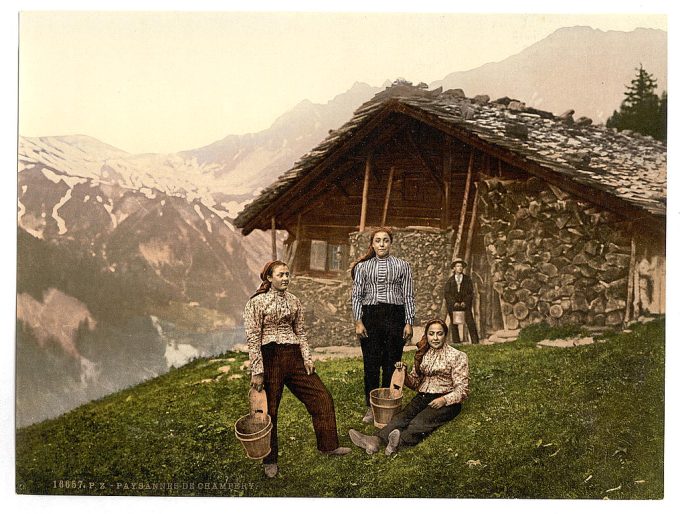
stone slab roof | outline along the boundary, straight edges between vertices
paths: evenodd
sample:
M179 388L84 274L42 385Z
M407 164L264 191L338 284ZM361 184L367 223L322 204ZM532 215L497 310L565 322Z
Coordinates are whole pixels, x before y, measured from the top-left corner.
M620 199L656 217L665 218L667 189L666 182L667 156L666 145L648 136L642 136L629 131L618 131L597 125L587 118L574 119L572 110L558 116L529 107L519 101L505 98L490 102L486 95L468 99L461 90L427 91L421 87L399 84L389 87L358 108L351 119L337 130L331 131L326 139L298 160L295 165L244 208L235 221L236 226L243 227L256 217L259 212L282 195L298 180L309 173L331 153L347 141L369 120L386 108L437 121L439 126L443 125L465 131L488 143L502 148L525 160L584 186L591 187Z

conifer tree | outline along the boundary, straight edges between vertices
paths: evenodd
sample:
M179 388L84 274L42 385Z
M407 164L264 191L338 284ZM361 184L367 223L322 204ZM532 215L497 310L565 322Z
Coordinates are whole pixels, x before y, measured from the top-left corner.
M667 95L665 90L660 99L655 93L657 83L656 79L641 66L636 69L636 76L626 88L625 97L619 110L615 110L611 117L607 120L606 126L621 130L628 129L641 134L648 135L660 140L666 141L666 115Z

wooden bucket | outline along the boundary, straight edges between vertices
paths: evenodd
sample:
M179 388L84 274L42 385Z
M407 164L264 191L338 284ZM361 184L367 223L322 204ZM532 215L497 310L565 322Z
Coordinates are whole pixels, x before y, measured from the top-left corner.
M405 369L395 370L392 376L390 388L381 388L375 389L370 392L370 401L374 419L374 426L378 428L382 428L388 424L396 412L400 409L403 395L403 386L405 378Z
M255 388L251 388L249 393L250 413L238 419L235 424L235 432L236 436L241 442L245 450L247 457L251 459L261 459L266 456L271 452L271 435L272 425L271 418L268 414L267 405L266 394L264 390L258 392Z
M454 311L450 313L451 317L452 324L457 325L461 325L465 324L465 311Z

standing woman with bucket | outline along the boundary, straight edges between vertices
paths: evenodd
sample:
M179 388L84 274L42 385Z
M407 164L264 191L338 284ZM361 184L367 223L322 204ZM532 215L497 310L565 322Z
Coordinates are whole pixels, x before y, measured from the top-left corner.
M264 386L267 399L267 409L272 421L271 442L271 451L263 460L265 476L272 478L278 474L278 448L277 425L279 403L285 386L303 403L311 415L318 449L321 453L329 455L344 455L350 452L349 448L339 446L334 405L330 394L315 371L308 342L305 333L303 308L298 298L287 291L290 281L290 273L287 265L281 261L272 261L266 264L260 276L262 283L246 305L244 313L244 322L251 366L251 386L260 392Z
M467 398L469 377L468 362L466 354L446 344L447 328L445 321L438 319L432 319L426 325L423 337L417 344L417 349L414 359L414 368L406 376L405 385L418 392L408 405L393 417L386 426L379 430L375 436L366 435L354 430L348 431L352 442L370 454L377 452L381 443L386 444L385 455L391 455L401 446L407 447L416 445L435 430L458 415L461 410L461 403ZM398 369L406 368L405 363L399 362L394 366Z
M389 229L380 227L371 233L368 252L353 264L351 271L353 285L351 297L355 326L355 332L361 343L364 371L364 394L367 411L362 420L365 423L373 423L374 419L370 403L370 393L373 389L389 386L394 369L394 363L401 360L404 344L412 337L415 314L414 291L411 269L408 262L390 255L393 236Z

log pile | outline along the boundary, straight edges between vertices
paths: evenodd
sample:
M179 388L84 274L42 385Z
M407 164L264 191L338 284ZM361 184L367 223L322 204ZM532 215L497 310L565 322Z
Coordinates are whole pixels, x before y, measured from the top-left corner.
M623 322L626 303L630 254L630 238L620 226L616 216L572 197L559 189L533 176L527 181L505 181L498 179L488 179L480 182L480 200L479 229L483 236L494 289L500 301L505 328L512 330L545 320L552 324L585 324L597 326L619 325Z
M394 239L390 253L409 262L414 279L416 314L416 324L423 324L430 319L438 317L443 300L443 293L444 285L450 274L448 263L450 260L451 232L431 227L406 227L393 230ZM350 260L352 261L365 254L369 245L369 238L372 228L368 228L364 233L356 232L350 234Z

